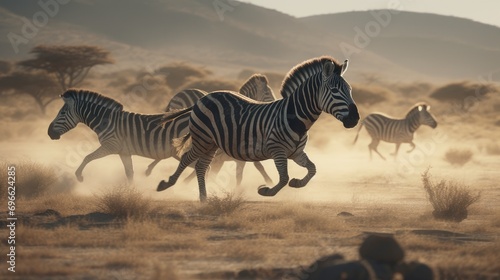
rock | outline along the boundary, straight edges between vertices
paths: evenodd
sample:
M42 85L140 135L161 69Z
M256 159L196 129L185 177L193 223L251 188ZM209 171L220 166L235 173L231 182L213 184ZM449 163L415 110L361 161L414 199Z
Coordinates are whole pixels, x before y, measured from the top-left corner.
M379 234L375 235L371 235L366 238L360 246L359 251L360 258L367 260L371 260L383 263L390 265L395 265L399 262L403 260L404 256L404 251L395 239L390 235L386 235Z
M346 212L343 211L343 212L338 213L337 216L342 217L350 217L354 216L352 213Z

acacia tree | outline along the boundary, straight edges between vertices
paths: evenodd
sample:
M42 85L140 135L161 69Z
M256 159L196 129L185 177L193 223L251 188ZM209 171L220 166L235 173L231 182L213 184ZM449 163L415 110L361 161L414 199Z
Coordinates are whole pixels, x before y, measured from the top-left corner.
M113 62L108 51L96 46L89 46L85 45L77 46L52 46L40 45L32 48L31 53L35 54L35 58L26 60L19 62L19 65L29 69L35 69L44 70L55 75L60 86L64 90L78 85L84 80L91 68L97 65L110 64Z
M22 72L16 71L4 76L0 76L0 93L5 96L16 94L26 94L34 98L36 103L40 109L42 114L45 114L46 108L49 103L57 99L60 92L56 81L46 73L39 71Z

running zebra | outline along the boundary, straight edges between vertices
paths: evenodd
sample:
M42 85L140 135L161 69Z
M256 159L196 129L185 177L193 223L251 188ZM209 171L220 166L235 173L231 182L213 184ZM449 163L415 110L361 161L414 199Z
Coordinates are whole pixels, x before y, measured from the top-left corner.
M403 143L408 143L412 146L408 153L414 150L416 146L413 141L414 132L422 125L427 125L433 128L437 128L437 123L433 115L429 112L430 106L424 103L417 103L409 110L404 119L395 119L383 114L377 113L369 114L361 123L354 141L356 143L361 129L364 125L372 140L369 145L370 159L372 159L372 150L376 152L381 158L385 160L385 157L381 155L377 149L378 144L381 140L391 143L395 143L396 147L395 151L392 155L396 158L400 145Z
M259 74L254 74L243 84L239 91L242 94L254 100L266 102L271 102L277 99L276 98L273 91L268 84L269 83L265 75ZM170 112L181 109L190 107L194 105L198 99L208 94L207 92L197 89L186 89L174 95L166 107L165 111ZM216 154L215 158L211 165L211 172L216 176L226 161L236 161L236 172L237 186L241 185L243 172L246 162L236 160L226 155L219 150ZM272 184L272 180L266 172L263 166L259 161L255 161L254 165L264 178L267 184ZM158 159L149 165L146 171L147 176L151 175L152 170L161 159ZM194 171L185 179L188 181L195 177L196 173Z
M266 102L271 102L277 99L276 98L273 91L268 84L269 83L266 76L261 74L253 74L242 86L238 92L254 100ZM202 90L196 89L186 89L175 94L169 102L165 110L166 112L170 112L176 110L187 108L192 106L202 97L208 94L207 92Z
M348 60L341 64L331 57L320 57L303 62L292 69L284 80L281 91L293 92L282 99L269 103L258 102L235 92L221 91L213 92L202 98L192 107L174 113L166 114L165 121L167 122L190 115L189 134L183 137L177 144L182 149L190 145L190 150L183 154L179 166L168 182L161 181L156 191L161 191L173 186L185 168L196 161L195 169L197 175L201 201L206 200L205 173L218 147L226 153L239 161L257 161L273 159L279 174L279 183L273 187L261 186L258 190L259 195L274 196L288 183L293 188L303 188L316 173L316 168L304 151L308 136L307 132L323 111L329 113L343 123L344 127L351 128L358 124L359 114L351 95L351 87L342 77L348 66ZM306 168L308 172L304 178L289 180L287 158L294 160L298 165Z
M164 126L160 125L165 114L147 115L123 111L123 105L112 99L98 93L84 90L71 89L61 94L64 104L57 115L48 128L48 134L52 140L59 139L61 135L74 128L79 123L84 123L97 134L101 146L85 157L75 174L79 182L83 181L82 171L89 162L113 154L118 154L122 160L127 178L131 181L133 176L132 154L155 159L164 159L173 156L177 158L175 150L171 145L171 140L188 133L189 116L180 117Z

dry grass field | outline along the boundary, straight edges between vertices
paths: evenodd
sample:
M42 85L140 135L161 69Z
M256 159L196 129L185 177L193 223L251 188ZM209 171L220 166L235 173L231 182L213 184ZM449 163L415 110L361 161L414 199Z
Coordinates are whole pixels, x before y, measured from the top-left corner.
M98 147L97 137L86 127L80 125L57 141L49 140L46 130L62 103L58 100L48 107L47 115L43 116L22 105L31 101L22 97L4 100L0 105L3 117L0 128L1 196L1 223L7 218L6 167L14 164L17 170L16 211L16 273L6 274L6 239L9 233L4 223L0 228L2 243L0 279L5 275L12 279L300 279L293 273L323 256L339 253L349 260L358 259L358 246L369 233L388 233L393 235L405 250L405 260L419 260L432 266L442 279L500 279L500 172L499 120L500 96L495 92L474 103L466 112L449 102L438 101L429 97L435 85L410 89L411 84L399 87L410 93L398 92L397 86L377 85L372 93L364 93L368 101L358 100L361 117L375 111L401 117L417 101L428 101L438 122L438 128L421 127L417 132L415 152L407 153L408 145L403 145L396 160L389 155L394 149L394 144L381 143L378 150L389 159L384 161L376 156L370 162L367 147L370 139L364 128L356 145L352 144L358 128L347 130L330 116L322 116L310 132L310 141L306 150L318 169L316 177L303 189L284 188L276 197L264 198L257 195L257 188L264 181L250 163L246 166L242 187L235 188L234 165L227 164L216 178L210 178L208 183L209 201L204 204L197 202L198 190L195 180L188 184L180 183L169 190L159 193L155 191L159 181L168 177L179 164L174 158L162 161L149 178L143 174L151 159L134 157L135 181L128 186L119 156L112 156L91 162L84 171L85 182L77 183L73 173L85 155ZM480 198L469 206L467 218L460 222L436 220L421 177L427 169L434 182L444 181L461 186ZM90 88L123 102L126 109L149 113L160 112L168 101L168 96L157 96L153 104L130 99L112 86L107 86L111 81L94 79L88 82ZM305 170L291 163L289 169L291 178L305 176ZM277 173L271 160L263 164L273 180L277 181ZM353 216L338 216L342 212L350 212ZM371 86L359 85L367 92ZM383 95L374 98L383 87ZM370 100L386 100L372 104Z

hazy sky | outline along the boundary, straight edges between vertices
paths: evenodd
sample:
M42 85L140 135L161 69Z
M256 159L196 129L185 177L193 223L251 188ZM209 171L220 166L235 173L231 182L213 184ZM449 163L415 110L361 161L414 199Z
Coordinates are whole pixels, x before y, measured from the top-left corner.
M386 9L395 5L400 7L400 10L433 13L460 17L494 25L500 26L500 18L499 14L500 8L500 0L478 0L474 1L470 0L344 0L340 1L324 0L288 0L284 1L270 0L242 0L242 1L268 8L277 10L290 15L298 17L321 14L341 12L357 10L382 9Z

